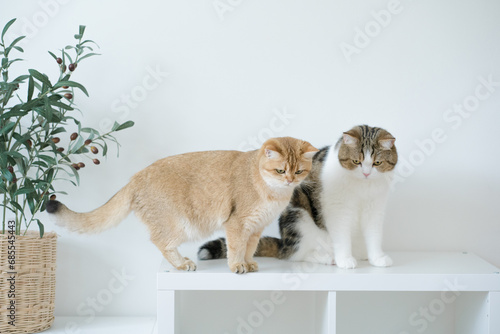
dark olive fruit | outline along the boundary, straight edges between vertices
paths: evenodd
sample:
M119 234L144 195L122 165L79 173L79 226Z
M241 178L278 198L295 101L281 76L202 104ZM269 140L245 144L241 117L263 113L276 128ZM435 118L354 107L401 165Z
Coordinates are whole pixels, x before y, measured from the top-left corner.
M93 163L97 165L101 164L99 163L101 162L97 159L93 159Z
M98 153L98 149L94 146L90 146L92 147L90 149L92 153L97 154Z
M63 60L61 58L57 58L56 61L58 64L62 64Z
M77 65L76 63L73 63L68 65L68 69L71 71L74 71L76 69Z
M83 168L85 167L85 164L83 162L79 162L81 163L78 163L78 167Z
M32 146L32 142L29 138L26 142L27 145L30 149Z
M73 97L74 96L70 93L66 93L65 95L64 93L64 97L68 99L72 99Z
M75 132L70 135L70 140L75 140L78 136L79 135Z
M60 147L56 149L58 150L57 151L62 153L64 150L64 148Z
M12 166L8 166L7 168L9 172L13 174L14 172L14 170Z
M55 137L51 139L53 143L57 144L58 143L60 142L60 138L59 137Z
M62 65L61 68L61 70L63 73L66 72L66 65Z
M50 200L56 200L56 195L54 194L50 196Z
M68 86L62 86L63 89L68 89L70 87Z
M87 139L84 143L85 145L89 145L92 141L93 140Z

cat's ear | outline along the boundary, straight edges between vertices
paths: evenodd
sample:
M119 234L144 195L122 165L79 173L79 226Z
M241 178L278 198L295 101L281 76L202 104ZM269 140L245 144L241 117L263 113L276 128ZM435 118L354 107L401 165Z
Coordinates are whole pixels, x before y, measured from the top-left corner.
M306 143L303 152L303 157L306 159L312 159L313 157L319 150L313 146L309 143Z
M358 138L353 135L353 134L348 132L344 132L343 135L343 143L349 146L355 146L358 144L359 140Z
M281 157L280 153L278 153L275 147L271 145L269 145L265 147L264 151L267 158L272 159L277 159L281 158Z
M393 147L395 142L395 138L391 137L387 137L387 138L380 139L378 143L379 143L380 147L384 150L389 150Z

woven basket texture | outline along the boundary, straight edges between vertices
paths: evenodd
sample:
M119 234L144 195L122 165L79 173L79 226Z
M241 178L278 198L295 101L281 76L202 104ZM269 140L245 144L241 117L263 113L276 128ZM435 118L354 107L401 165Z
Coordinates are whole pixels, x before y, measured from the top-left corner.
M16 236L15 243L15 261L14 270L10 267L8 249L9 244L8 234L0 234L0 333L36 333L50 328L54 320L56 273L56 252L57 234L53 232L47 233L41 239L37 231L29 231L24 235ZM11 300L15 300L15 326L9 325L11 311L6 308L10 305ZM15 283L12 285L8 278L15 277ZM12 296L12 288L15 288L15 297Z

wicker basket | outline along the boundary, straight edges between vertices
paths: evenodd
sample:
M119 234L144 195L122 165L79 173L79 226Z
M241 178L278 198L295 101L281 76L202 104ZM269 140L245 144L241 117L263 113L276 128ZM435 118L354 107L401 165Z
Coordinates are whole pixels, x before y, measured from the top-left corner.
M56 246L57 236L55 232L45 233L44 237L40 238L38 232L30 231L25 235L16 236L15 243L15 263L13 269L9 263L9 245L8 234L0 234L0 299L1 303L0 314L0 333L36 333L50 328L54 320L56 269ZM7 309L13 301L15 305L15 326L9 323L12 310ZM15 277L15 283L11 284L11 277ZM11 288L15 288L14 297Z

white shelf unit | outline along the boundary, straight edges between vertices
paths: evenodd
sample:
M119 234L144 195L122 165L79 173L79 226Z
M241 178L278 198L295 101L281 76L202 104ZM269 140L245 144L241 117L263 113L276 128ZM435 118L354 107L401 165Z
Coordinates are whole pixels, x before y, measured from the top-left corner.
M337 267L305 262L291 262L265 258L256 258L260 268L259 272L239 275L230 272L225 260L199 261L197 272L186 272L174 270L164 259L157 275L158 287L158 334L235 333L385 334L411 334L415 333L438 334L500 334L500 269L492 265L473 254L456 252L391 252L395 265L388 268L376 268L363 261L357 269L343 270Z

